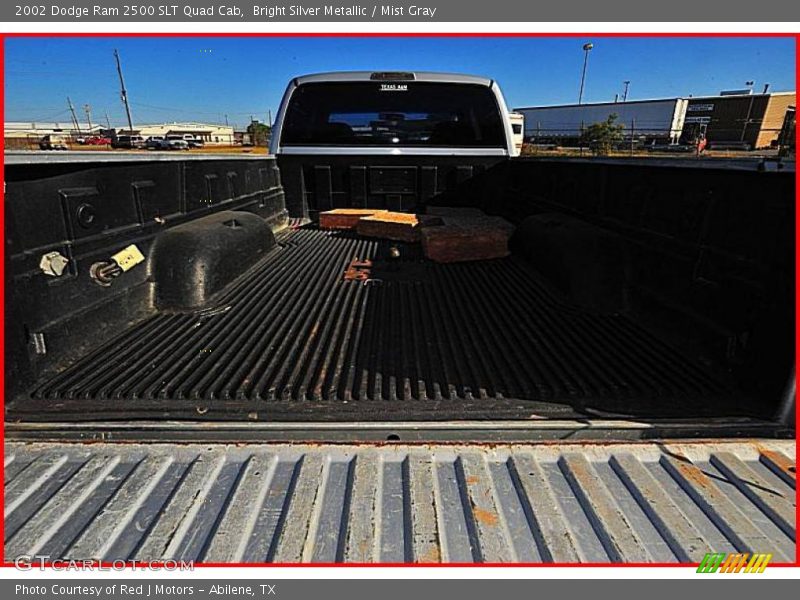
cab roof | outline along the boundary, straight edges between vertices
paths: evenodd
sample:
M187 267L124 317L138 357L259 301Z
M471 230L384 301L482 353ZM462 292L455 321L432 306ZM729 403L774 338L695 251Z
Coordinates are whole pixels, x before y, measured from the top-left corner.
M494 83L492 79L480 76L454 73L450 73L419 71L342 71L338 72L332 72L302 75L294 79L295 84L300 85L310 83L374 81L379 82L426 82L474 84L490 87Z

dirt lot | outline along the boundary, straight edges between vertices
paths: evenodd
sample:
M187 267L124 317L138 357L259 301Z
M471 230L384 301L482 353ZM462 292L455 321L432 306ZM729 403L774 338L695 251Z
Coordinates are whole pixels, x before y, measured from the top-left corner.
M522 156L555 157L582 157L589 158L593 156L589 149L571 148L566 147L556 148L543 148L525 144L522 151ZM778 150L769 148L752 151L740 150L705 150L699 158L778 158ZM649 151L638 149L631 152L618 150L612 151L609 156L615 158L631 157L644 158L667 158L671 157L682 158L696 157L695 153L689 152Z
M266 155L269 150L265 147L246 147L238 146L210 146L200 149L191 149L187 153L196 154L245 154ZM150 153L151 151L142 149L140 150L133 150L113 149L109 146L72 144L68 144L70 151L93 151L91 152L106 151L119 153L123 152L132 153ZM27 149L30 150L39 150L38 145L31 144Z

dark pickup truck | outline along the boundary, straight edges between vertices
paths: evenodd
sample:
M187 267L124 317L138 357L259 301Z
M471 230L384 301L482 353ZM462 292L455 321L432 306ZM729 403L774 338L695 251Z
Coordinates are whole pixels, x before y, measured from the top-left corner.
M511 120L495 81L476 77L423 73L347 73L301 77L290 83L274 129L272 157L7 154L5 158L6 393L6 560L39 552L55 557L118 559L180 558L210 562L700 561L706 552L770 552L775 562L795 559L794 287L795 163L682 159L545 159L514 157ZM506 258L441 264L425 258L418 245L319 228L319 213L338 208L375 208L421 214L470 208L513 225ZM342 275L355 258L372 264L368 279L347 281Z

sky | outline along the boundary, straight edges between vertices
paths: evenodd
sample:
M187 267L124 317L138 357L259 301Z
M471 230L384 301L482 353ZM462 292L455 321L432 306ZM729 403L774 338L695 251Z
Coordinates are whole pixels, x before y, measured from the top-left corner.
M5 52L5 121L70 123L66 97L70 96L82 123L87 122L83 106L90 105L92 122L105 122L107 111L112 127L126 124L112 50L119 49L134 124L180 121L227 122L244 127L252 116L263 122L276 111L288 80L299 74L339 70L421 70L458 72L489 76L499 82L510 107L577 102L586 41L594 43L588 62L584 102L610 101L623 90L623 81L630 80L629 100L663 97L711 95L726 89L742 89L747 81L754 81L757 92L770 82L772 91L795 90L795 50L793 38L490 38L418 38L178 37L106 37L102 38L7 38Z

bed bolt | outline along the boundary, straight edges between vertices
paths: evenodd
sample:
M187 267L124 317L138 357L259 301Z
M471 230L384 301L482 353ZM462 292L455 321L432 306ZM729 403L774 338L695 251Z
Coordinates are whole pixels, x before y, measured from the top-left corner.
M56 277L62 276L65 271L66 267L70 260L57 251L53 251L43 255L40 261L40 268L45 275Z
M95 282L104 287L109 287L111 284L114 278L118 277L123 271L116 263L103 261L92 264L90 268L90 276Z

